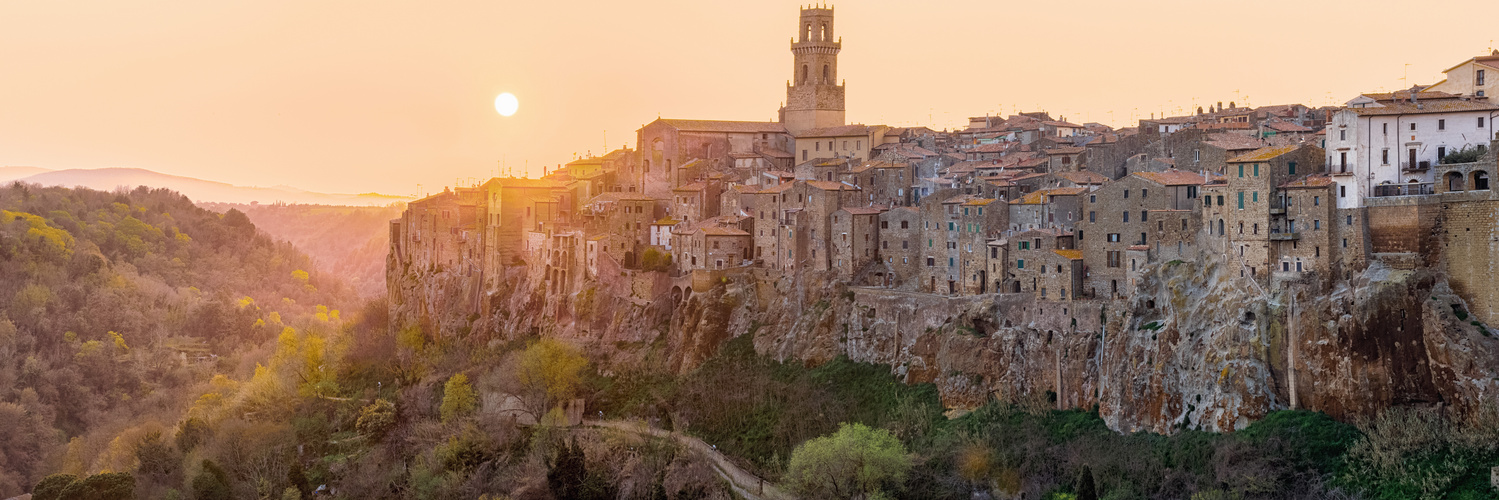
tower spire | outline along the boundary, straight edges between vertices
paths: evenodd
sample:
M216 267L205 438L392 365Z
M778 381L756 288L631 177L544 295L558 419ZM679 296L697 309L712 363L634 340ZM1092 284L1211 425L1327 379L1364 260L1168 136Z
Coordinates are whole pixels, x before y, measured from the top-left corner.
M797 32L791 45L793 56L793 73L791 82L787 87L787 101L781 112L781 121L793 134L799 131L844 125L845 121L845 90L837 76L837 57L841 49L841 40L835 36L833 10L825 5L801 8Z

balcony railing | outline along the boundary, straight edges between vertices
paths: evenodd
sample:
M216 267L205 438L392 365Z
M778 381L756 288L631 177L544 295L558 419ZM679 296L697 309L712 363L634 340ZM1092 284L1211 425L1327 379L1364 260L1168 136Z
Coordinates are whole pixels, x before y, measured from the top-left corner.
M1431 166L1431 161L1421 161L1414 163L1414 164L1408 161L1402 161L1400 164L1402 172L1420 172L1429 170Z
M1427 195L1434 194L1432 183L1407 183L1405 184L1384 184L1374 186L1372 197L1378 197L1408 196Z

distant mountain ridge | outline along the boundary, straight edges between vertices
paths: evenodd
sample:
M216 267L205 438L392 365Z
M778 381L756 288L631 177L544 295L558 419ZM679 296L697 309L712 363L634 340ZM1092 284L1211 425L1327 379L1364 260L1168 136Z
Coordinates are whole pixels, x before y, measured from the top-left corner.
M189 177L167 174L139 168L111 168L50 170L38 167L15 166L11 167L0 167L0 182L18 181L46 186L81 187L108 191L120 187L132 188L139 186L171 189L198 201L233 203L277 203L364 206L382 206L410 201L410 197L374 193L350 194L319 193L283 185L272 187L247 187Z

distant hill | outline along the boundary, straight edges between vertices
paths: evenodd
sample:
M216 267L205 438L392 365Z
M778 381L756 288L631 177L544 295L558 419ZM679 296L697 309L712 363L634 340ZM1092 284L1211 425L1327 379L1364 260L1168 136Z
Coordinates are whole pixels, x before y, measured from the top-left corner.
M7 183L11 181L50 171L51 170L39 167L21 166L0 166L0 182Z
M371 207L283 204L261 204L257 205L201 202L197 205L221 214L236 209L246 214L252 223L271 237L288 242L310 256L318 269L341 279L363 297L380 297L386 292L385 267L389 244L389 220L400 217L404 206L383 206Z
M247 187L189 177L165 174L139 168L113 168L50 170L34 167L0 167L0 181L7 182L14 180L46 186L83 187L99 190L111 191L119 187L133 188L139 186L170 189L185 195L196 201L235 203L277 203L365 206L381 206L409 201L409 197L373 193L357 194L336 194L312 192L286 186L266 187Z

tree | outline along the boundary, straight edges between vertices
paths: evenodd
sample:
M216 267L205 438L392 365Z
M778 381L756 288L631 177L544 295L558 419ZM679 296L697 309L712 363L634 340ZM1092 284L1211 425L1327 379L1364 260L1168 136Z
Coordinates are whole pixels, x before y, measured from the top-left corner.
M94 475L82 480L72 482L62 490L59 496L59 500L129 500L134 498L135 478L128 473L120 472L116 473L105 473Z
M173 474L179 463L179 459L166 443L159 431L154 430L147 433L136 441L134 451L139 464L138 471L143 474L165 477Z
M378 399L371 404L361 409L355 426L358 431L368 436L373 441L380 441L395 423L396 417L396 408L393 403L384 399Z
M1098 500L1098 497L1093 475L1090 468L1084 464L1081 471L1076 490L1077 500Z
M226 472L211 461L206 459L201 462L202 468L192 481L192 486L195 500L227 500L231 498L231 491Z
M800 445L794 450L784 479L788 489L807 498L867 499L883 494L885 486L902 482L911 467L911 459L907 455L904 445L887 430L870 428L860 423L849 424L845 423L832 435L815 438Z
M588 362L577 348L555 339L545 338L528 346L519 356L516 366L515 378L520 387L519 396L527 410L539 421L553 407L574 395L582 381L583 371Z
M202 419L195 417L191 417L184 421L180 426L176 434L176 444L178 449L184 453L187 453L205 441L210 431L208 424Z
M445 384L443 399L440 408L441 417L443 421L449 421L457 417L465 416L473 412L477 406L477 397L465 374L454 374Z
M556 498L566 500L571 500L580 498L587 475L585 455L574 440L570 443L565 442L559 447L547 473L547 482L551 491Z
M62 491L69 485L77 481L78 477L72 474L60 474L48 475L35 485L32 492L32 500L60 500Z

